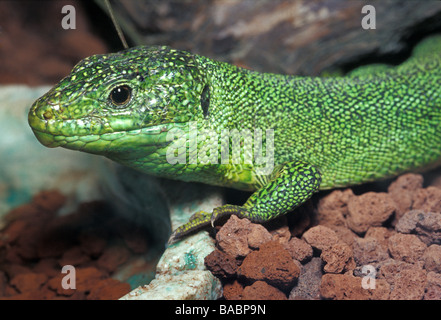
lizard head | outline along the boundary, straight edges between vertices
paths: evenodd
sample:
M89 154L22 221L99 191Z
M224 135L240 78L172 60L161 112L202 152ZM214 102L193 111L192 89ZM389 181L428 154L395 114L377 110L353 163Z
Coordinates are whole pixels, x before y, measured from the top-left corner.
M28 121L38 140L47 147L61 146L70 149L105 155L130 152L140 147L149 148L154 152L154 147L165 143L165 134L172 128L182 124L203 119L207 112L204 108L209 92L202 70L197 64L193 55L187 52L175 50L167 47L152 47L140 46L113 54L95 55L84 59L73 68L72 72L33 104L28 116Z

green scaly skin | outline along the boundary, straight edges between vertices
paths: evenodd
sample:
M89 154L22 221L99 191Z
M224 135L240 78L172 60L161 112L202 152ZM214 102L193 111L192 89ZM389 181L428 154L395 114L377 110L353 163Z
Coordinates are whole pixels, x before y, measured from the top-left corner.
M255 72L186 52L164 47L136 47L118 53L92 56L78 63L69 75L34 103L29 113L29 123L39 141L47 147L61 147L105 156L115 161L153 175L186 181L193 181L255 191L243 206L227 205L214 209L213 213L199 212L173 233L170 242L211 224L224 215L234 214L259 222L264 222L290 211L304 202L318 190L352 185L393 176L405 172L437 165L441 158L441 38L435 37L422 43L410 59L396 67L377 66L357 70L345 77L329 78L288 76ZM209 140L196 139L186 130L191 122L198 130L209 129L221 134L221 130L274 129L274 168L269 174L258 171L262 164L221 162L219 153L217 163L207 163L210 152L200 153L199 163L184 163L170 164L167 160L167 149L180 143L166 138L168 133L175 132L187 146L197 146L197 151L209 146ZM131 93L127 101L115 100L111 90L124 85L130 88ZM263 151L268 142L263 135Z

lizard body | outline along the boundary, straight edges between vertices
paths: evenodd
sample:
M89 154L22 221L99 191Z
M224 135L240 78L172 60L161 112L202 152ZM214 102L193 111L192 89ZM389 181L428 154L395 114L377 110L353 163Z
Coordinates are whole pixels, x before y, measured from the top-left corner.
M441 38L435 37L422 43L410 58L399 66L360 69L346 76L331 78L290 76L255 72L197 55L165 47L136 47L118 53L92 56L81 61L67 77L34 103L29 113L29 123L39 141L49 147L62 147L102 155L120 163L153 175L187 181L194 181L246 190L255 191L243 206L227 205L214 209L213 213L199 212L172 234L171 242L211 223L224 215L236 214L257 222L263 222L288 212L304 202L318 190L347 186L389 177L408 171L435 166L441 161ZM244 136L233 142L232 132L248 133L253 136L252 147L247 150ZM255 145L266 152L266 162L257 162ZM234 146L242 145L239 157L233 158Z

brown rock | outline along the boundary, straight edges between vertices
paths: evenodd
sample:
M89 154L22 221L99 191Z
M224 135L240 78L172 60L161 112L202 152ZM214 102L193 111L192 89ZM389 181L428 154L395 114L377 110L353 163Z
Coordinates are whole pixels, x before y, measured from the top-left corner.
M87 233L79 236L80 245L83 251L87 254L93 258L96 258L100 256L104 250L106 246L106 240L96 235Z
M333 230L325 226L318 225L318 226L313 227L308 230L303 234L302 239L314 248L320 251L327 249L340 242L340 240L336 234Z
M48 283L49 288L56 291L58 295L71 296L77 292L81 293L85 293L90 292L93 288L98 282L107 277L104 273L94 267L87 267L85 268L75 268L74 270L75 274L67 273L65 274L61 273L57 276L49 280ZM65 277L67 276L72 277L75 281L75 289L64 289L62 285L64 276ZM73 285L70 282L69 285Z
M387 245L378 242L376 238L368 237L363 238L356 238L352 247L355 261L357 265L365 265L382 261L389 259L389 255Z
M224 285L223 290L223 297L227 300L241 300L242 298L243 290L243 286L236 280L235 279L232 283L228 283Z
M35 195L32 200L33 204L38 208L46 212L55 212L61 208L65 203L67 198L61 193L57 190L49 190L47 191L42 191Z
M292 289L289 295L289 299L295 300L304 299L320 299L320 287L322 275L322 260L317 257L313 257L311 261L302 266L300 275L298 279L297 285Z
M317 206L317 218L320 225L346 226L345 217L348 213L347 204L350 197L355 196L350 188L345 190L334 190L329 194L321 198Z
M228 220L222 227L216 235L217 244L220 249L226 253L232 256L236 259L246 256L251 250L248 245L248 235L251 229L251 222L247 219L240 219L233 214Z
M67 265L80 266L78 265L84 264L90 261L90 257L83 252L81 248L82 247L76 246L71 248L64 252L62 256L59 260L59 264L61 267Z
M287 300L286 296L283 292L276 288L270 285L263 281L257 281L250 286L245 287L242 294L242 299L245 300Z
M88 300L116 300L120 298L126 294L130 292L131 286L127 283L121 282L115 279L107 278L108 279L103 279L99 281L91 288L90 292L87 297Z
M354 262L352 249L346 244L341 242L334 245L333 246L322 251L321 256L322 260L326 263L324 267L324 271L328 273L340 273L355 269L355 262Z
M391 255L394 259L404 261L404 262L415 263L422 259L426 246L416 235L406 234L397 233L389 238L388 248Z
M205 266L217 277L221 279L227 279L232 277L236 275L237 267L237 261L231 256L217 249L206 256L204 260Z
M12 278L19 274L26 273L32 273L32 269L29 266L20 264L11 263L7 263L3 265L2 266L2 271L3 271L7 274L9 278Z
M411 210L403 215L396 225L396 231L403 233L412 233L417 235L426 245L435 244L441 244L441 213L430 212L426 212L421 210Z
M387 281L390 285L392 290L390 295L390 299L395 300L419 300L423 298L426 285L426 272L420 266L405 262L390 259L382 264L379 271L378 277Z
M42 259L37 262L34 266L33 268L33 272L46 274L49 278L55 277L55 276L59 275L62 269L59 264L57 260L53 258L45 258L47 259Z
M336 234L339 239L343 242L350 246L352 246L354 239L358 237L352 230L346 227L342 226L333 226L329 225L329 226Z
M441 274L433 272L428 272L427 275L427 280L426 291L423 298L425 300L441 300Z
M394 182L392 182L388 188L388 192L394 201L396 205L396 213L398 218L402 216L405 212L409 211L412 207L413 201L413 196L417 190L422 188L423 184L423 176L419 174L411 173L400 175Z
M24 274L19 274L15 276L15 277L11 279L10 284L14 286L20 293L23 293L38 290L48 279L47 275L40 273L22 273Z
M279 242L283 245L287 244L291 237L291 233L289 229L288 225L284 225L274 230L272 230L270 234L272 235L272 240L275 240Z
M424 289L426 285L426 275L424 270L415 268L414 270L408 269L403 271L400 276L396 278L393 289L390 296L390 300L420 300L423 298L425 291Z
M424 267L429 273L429 271L433 271L439 273L441 273L441 246L437 245L430 245L425 251L423 257L424 263Z
M37 249L39 239L43 231L42 225L38 223L34 224L26 226L26 231L21 234L17 240L14 247L16 253L21 257L25 259L32 260L37 259L39 256Z
M5 296L6 288L8 284L8 280L6 275L5 272L4 272L0 270L0 297L1 297Z
M348 215L346 219L349 228L358 233L364 233L371 227L377 227L382 225L396 210L395 203L389 194L383 193L368 192L358 196L351 197L348 202Z
M378 244L387 247L388 243L388 238L396 233L394 230L390 230L384 227L372 227L367 230L367 231L365 235L365 238L372 238L376 239Z
M258 224L251 223L249 232L247 236L247 240L249 248L255 249L259 248L262 244L271 240L271 235L268 230L264 227L262 225Z
M24 220L15 220L8 224L7 228L1 232L0 237L2 240L4 244L10 244L14 242L23 234L25 229L28 225L28 222Z
M288 251L284 249L280 243L276 241L271 241L262 245L259 249L248 254L241 265L238 269L237 273L240 278L250 281L265 281L270 284L283 290L289 289L294 284L300 273L300 269L294 261Z
M115 246L107 247L97 261L96 264L100 269L106 270L110 273L114 272L118 267L126 262L130 256L130 252L128 250L125 246L113 245Z
M441 213L441 189L433 186L429 186L429 187L422 189L417 190L413 197L413 203L412 208L421 210L427 212L434 212Z
M379 279L375 279L375 289L364 289L362 285L363 278L344 274L325 274L322 278L320 289L320 293L323 299L346 300L385 300L389 298L390 286L385 280Z
M47 228L50 230L45 230L44 233L36 244L36 248L38 257L43 258L57 258L62 256L64 252L70 249L74 242L73 239L66 235L63 235L63 228L57 229Z
M290 253L292 258L302 263L305 263L311 259L313 254L313 250L311 246L303 240L293 236L285 246L286 250Z

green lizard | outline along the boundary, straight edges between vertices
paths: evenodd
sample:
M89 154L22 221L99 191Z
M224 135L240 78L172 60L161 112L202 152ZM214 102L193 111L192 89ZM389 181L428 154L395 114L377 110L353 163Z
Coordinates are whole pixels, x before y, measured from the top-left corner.
M255 72L187 52L161 46L132 48L118 53L91 56L78 63L69 75L32 105L28 120L38 140L47 147L61 147L105 156L119 163L153 175L186 181L194 181L246 190L254 191L243 206L227 205L216 208L211 212L197 212L171 235L170 242L175 241L194 231L210 225L223 216L233 214L258 222L263 222L284 214L299 206L319 190L352 185L393 176L404 172L437 165L441 159L441 37L434 37L422 43L409 59L397 67L378 67L361 69L343 77L330 78L290 76ZM195 137L188 128L190 124L200 132L207 128L220 136L225 130L262 130L273 134L273 140L262 135L261 145L275 163L270 173L259 170L266 164L253 162L226 162L211 149L213 140ZM186 162L170 163L170 157L191 150L199 150L197 162L189 161L192 154L183 155ZM227 155L231 161L233 150L229 147ZM234 139L227 139L228 146L232 146ZM171 133L180 139L170 139ZM240 160L247 155L243 151Z

